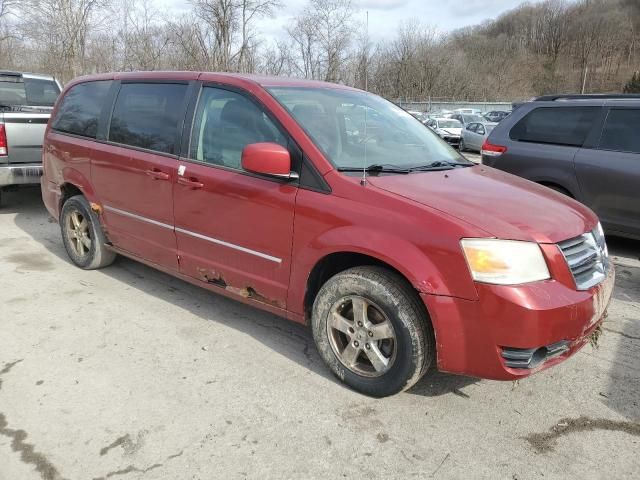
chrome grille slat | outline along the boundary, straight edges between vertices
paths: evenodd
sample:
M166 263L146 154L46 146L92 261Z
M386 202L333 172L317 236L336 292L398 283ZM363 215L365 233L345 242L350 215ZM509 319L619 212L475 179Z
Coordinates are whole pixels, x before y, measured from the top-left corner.
M574 238L563 241L558 244L573 275L578 290L586 290L600 283L606 276L609 267L609 263L605 241L603 237L595 230Z
M578 245L582 243L584 243L585 239L581 236L573 239L565 240L567 241L562 242L563 246L562 248L567 249L569 249Z
M578 253L571 255L565 255L567 261L572 268L579 268L585 265L591 264L597 262L598 256L598 252L594 250L590 250L585 253L584 251L578 254Z

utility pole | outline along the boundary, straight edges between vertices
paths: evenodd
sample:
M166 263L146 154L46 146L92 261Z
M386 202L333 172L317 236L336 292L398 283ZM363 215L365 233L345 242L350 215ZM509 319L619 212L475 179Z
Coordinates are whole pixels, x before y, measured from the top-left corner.
M583 78L581 94L584 94L585 92L586 82L588 70L588 66L585 66L585 69Z

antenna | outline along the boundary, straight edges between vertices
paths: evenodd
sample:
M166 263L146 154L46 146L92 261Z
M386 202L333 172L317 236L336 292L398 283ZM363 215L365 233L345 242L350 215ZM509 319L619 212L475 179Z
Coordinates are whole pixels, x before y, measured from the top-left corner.
M367 128L367 106L365 102L364 109L364 148L363 171L363 175L360 182L361 186L366 186L367 152L368 135ZM365 92L368 92L368 60L369 38L369 13L367 9L366 14L366 27L365 42L366 40L365 49L364 80Z

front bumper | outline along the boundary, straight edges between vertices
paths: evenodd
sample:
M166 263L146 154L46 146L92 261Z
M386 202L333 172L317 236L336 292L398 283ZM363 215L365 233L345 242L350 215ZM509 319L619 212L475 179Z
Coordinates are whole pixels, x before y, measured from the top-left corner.
M440 137L448 143L448 144L456 146L459 145L461 136L445 135Z
M42 173L42 164L21 164L19 165L0 165L0 187L12 185L39 184Z
M512 380L525 377L554 365L570 357L587 343L591 334L604 319L613 288L615 275L612 267L606 279L587 291L577 291L556 280L543 281L520 286L504 286L477 284L479 299L474 301L451 297L420 294L430 314L436 336L438 367L442 371L498 380ZM552 349L561 344L562 350L523 368L512 368L505 350L516 351Z

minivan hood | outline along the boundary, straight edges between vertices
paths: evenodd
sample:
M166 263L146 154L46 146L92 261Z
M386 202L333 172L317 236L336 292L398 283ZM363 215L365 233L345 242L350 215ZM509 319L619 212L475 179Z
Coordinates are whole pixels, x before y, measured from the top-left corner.
M448 170L396 175L371 176L368 180L373 186L417 202L455 217L475 226L498 238L515 240L534 241L541 243L555 243L577 236L594 228L598 220L593 212L581 204L550 189L501 171L484 166L474 166Z

